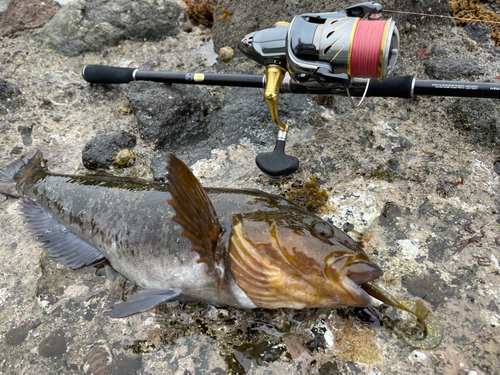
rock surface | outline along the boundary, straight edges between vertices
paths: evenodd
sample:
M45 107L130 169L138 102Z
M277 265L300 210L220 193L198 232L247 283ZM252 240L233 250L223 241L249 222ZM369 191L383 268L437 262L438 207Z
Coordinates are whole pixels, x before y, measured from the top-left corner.
M141 0L137 1L123 0L75 0L63 8L39 34L39 39L62 54L69 56L74 56L87 51L99 51L108 46L112 46L125 39L141 39L156 40L177 34L179 30L179 24L185 20L185 16L181 8L176 2L169 0L159 0L153 1Z
M247 311L195 303L173 304L126 319L110 319L102 314L133 287L108 267L71 270L51 260L23 225L17 201L0 195L0 347L2 351L1 373L81 373L99 368L115 374L183 374L187 373L310 374L409 374L494 374L500 366L498 351L500 320L500 202L498 100L454 98L367 98L364 106L353 110L345 96L323 101L304 95L282 95L279 105L280 117L291 126L286 152L301 159L299 172L281 181L271 181L255 167L255 155L273 148L276 130L259 89L219 88L136 83L125 85L90 85L81 79L81 68L88 63L147 69L190 72L263 73L262 67L240 57L225 63L217 60L208 30L196 27L156 41L128 40L71 58L46 47L38 29L0 39L0 167L14 160L35 146L42 150L52 172L69 174L88 173L81 158L86 143L104 138L103 149L114 143L108 135L123 131L135 137L136 164L120 171L112 166L107 171L118 176L163 179L165 152L179 152L205 186L253 188L284 196L309 182L314 174L328 195L328 201L319 214L364 243L367 254L384 268L383 287L401 299L422 300L444 324L444 341L433 351L412 350L401 339L402 333L419 331L410 316L385 306L376 306L372 318L383 323L378 328L361 324L359 311L344 307L298 311L288 309ZM402 43L395 73L426 79L425 62L442 59L475 59L482 74L467 76L468 80L498 82L500 60L488 40L478 40L473 49L470 34L443 21L408 15L396 16L417 26L406 33L403 22L397 21ZM217 19L223 6L232 13L229 19L217 20L213 30L223 37L219 27L247 18L258 27L266 27L299 9L306 3L294 1L255 2L255 7L233 7L235 1L220 2ZM434 12L447 6L443 1L408 1L401 8L396 1L384 5L395 10ZM339 8L348 2L319 2L310 11ZM246 33L244 28L228 31L224 45ZM118 108L128 99L132 104L131 115L120 114Z
M60 5L54 0L10 0L4 14L2 14L2 3L0 3L0 12L1 16L0 25L0 36L4 36L28 29L38 28L50 21L60 8Z

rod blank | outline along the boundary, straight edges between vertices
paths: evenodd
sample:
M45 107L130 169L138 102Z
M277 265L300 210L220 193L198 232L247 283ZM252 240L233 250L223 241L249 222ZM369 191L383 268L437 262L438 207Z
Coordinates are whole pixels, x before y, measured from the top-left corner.
M131 68L125 68L97 65L86 65L82 71L82 76L87 82L97 84L118 84L141 80L159 82L170 84L184 84L230 86L260 88L265 88L265 75L229 74L203 73L169 72L143 71ZM500 99L500 84L492 83L432 80L416 80L411 76L390 76L382 82L371 78L366 97L391 97L410 98L416 95L433 96L439 96ZM327 89L306 87L293 81L284 79L280 91L287 93L297 93L347 95L347 91L341 87L337 89ZM367 80L354 78L349 89L349 95L360 97L365 91Z

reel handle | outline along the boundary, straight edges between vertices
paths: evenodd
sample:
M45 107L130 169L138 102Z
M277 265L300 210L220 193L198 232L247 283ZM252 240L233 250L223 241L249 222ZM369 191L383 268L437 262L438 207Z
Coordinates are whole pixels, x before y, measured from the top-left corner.
M266 65L266 84L264 92L264 99L268 105L273 122L277 125L279 129L286 132L289 130L289 126L283 123L279 120L278 111L278 103L281 84L284 78L286 73L286 69L278 65Z
M296 157L284 154L284 151L286 142L287 132L282 130L278 131L278 138L274 150L271 152L257 154L256 163L259 169L271 177L276 177L287 176L297 171L299 165L299 161Z

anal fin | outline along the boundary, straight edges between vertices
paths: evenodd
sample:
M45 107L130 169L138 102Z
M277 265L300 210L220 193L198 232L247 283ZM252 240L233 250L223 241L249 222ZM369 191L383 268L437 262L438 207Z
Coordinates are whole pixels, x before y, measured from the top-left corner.
M43 242L43 247L57 261L73 269L80 268L84 266L93 264L104 259L104 257L98 249L78 237L50 216L42 206L29 198L24 197L20 199L22 215L25 223L32 234L37 237L40 242Z
M173 299L181 294L181 289L175 289L167 290L161 289L145 289L127 297L127 301L114 304L111 310L103 314L115 318L122 318L149 310L166 301Z

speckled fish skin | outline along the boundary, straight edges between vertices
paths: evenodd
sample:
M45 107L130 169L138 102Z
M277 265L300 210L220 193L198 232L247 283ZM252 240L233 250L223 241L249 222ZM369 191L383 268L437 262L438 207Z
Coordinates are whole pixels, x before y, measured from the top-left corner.
M69 230L99 249L113 267L120 273L144 288L153 289L173 287L180 288L185 296L192 299L246 308L256 307L242 293L241 289L233 282L224 283L220 292L211 275L206 273L207 267L202 263L195 263L199 256L194 252L188 250L191 246L190 241L180 235L181 227L171 220L174 212L167 202L171 197L166 184L154 182L126 180L118 180L114 177L102 176L69 176L40 172L33 181L25 185L24 194L34 199L52 216ZM291 205L287 200L257 191L209 188L205 189L213 203L222 222L240 212L247 212L285 209Z

